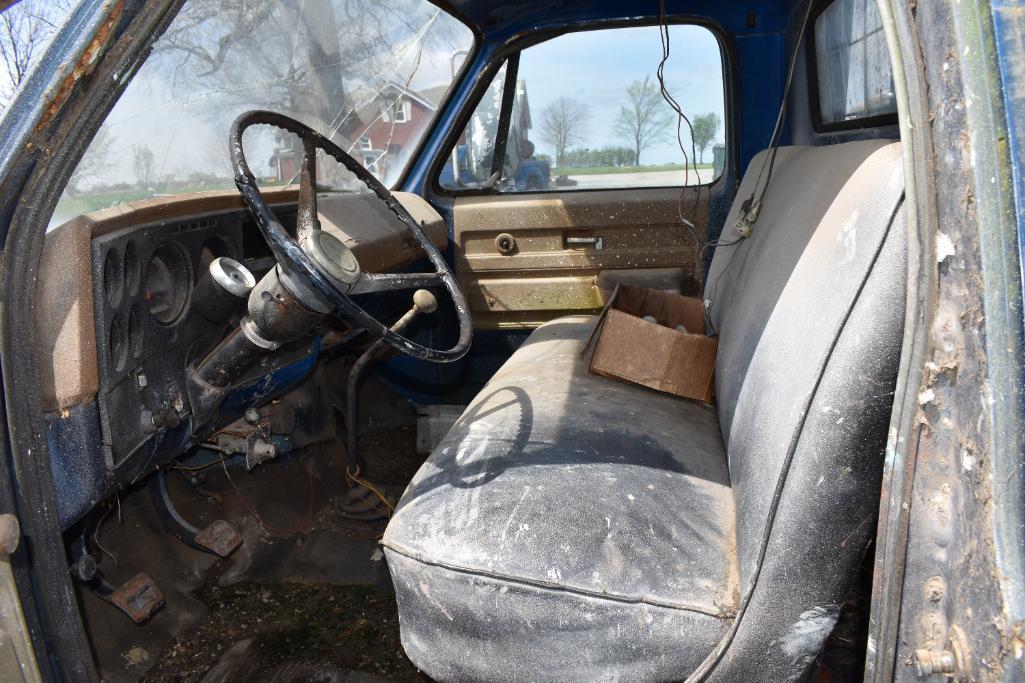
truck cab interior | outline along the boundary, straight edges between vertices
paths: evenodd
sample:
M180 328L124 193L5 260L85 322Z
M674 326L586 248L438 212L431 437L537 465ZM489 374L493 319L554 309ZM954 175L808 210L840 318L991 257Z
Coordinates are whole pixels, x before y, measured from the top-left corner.
M918 314L914 278L922 252L904 193L910 164L899 111L904 81L877 3L864 0L593 2L187 0L147 19L114 2L94 36L112 51L85 71L84 82L106 82L50 166L61 191L38 209L52 216L40 246L25 354L35 375L46 478L38 513L61 541L13 567L60 597L25 618L60 678L121 680L860 680L870 664L869 628L887 441L897 439L902 354ZM690 400L588 371L600 312L623 284L699 297L707 334L718 338L713 400Z

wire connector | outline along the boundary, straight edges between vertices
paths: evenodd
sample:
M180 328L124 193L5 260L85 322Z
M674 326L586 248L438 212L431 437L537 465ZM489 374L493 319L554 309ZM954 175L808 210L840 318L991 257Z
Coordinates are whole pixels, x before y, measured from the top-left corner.
M750 199L742 205L743 212L740 218L736 221L735 226L741 239L746 239L750 237L753 231L753 225L757 222L762 206L761 200L759 200L752 205L750 203Z

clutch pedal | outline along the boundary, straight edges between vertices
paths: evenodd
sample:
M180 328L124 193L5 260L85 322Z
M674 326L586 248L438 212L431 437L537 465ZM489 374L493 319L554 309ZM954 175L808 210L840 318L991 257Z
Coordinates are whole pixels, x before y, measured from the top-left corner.
M164 605L165 600L163 595L152 578L144 573L139 573L120 587L113 590L107 595L103 595L101 590L96 590L103 598L126 614L135 624L140 624L146 621Z

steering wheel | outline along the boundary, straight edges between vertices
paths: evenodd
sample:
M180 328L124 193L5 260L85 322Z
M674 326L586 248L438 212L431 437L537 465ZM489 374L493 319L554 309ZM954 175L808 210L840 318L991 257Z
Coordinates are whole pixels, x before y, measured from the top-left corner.
M359 163L330 140L304 124L287 116L269 111L253 110L241 114L232 124L229 135L230 151L235 172L235 183L277 261L281 280L303 304L322 313L332 312L355 329L360 327L405 354L436 363L451 362L463 356L469 348L472 337L472 325L466 301L447 263L422 228L390 191ZM422 273L372 274L362 271L355 257L342 241L321 229L317 211L316 184L316 153L318 149L335 159L364 183L404 224L427 255L437 272ZM358 294L438 286L444 284L453 302L459 323L459 336L454 346L446 350L424 346L391 329L368 313L349 297ZM294 133L302 142L296 237L292 237L277 219L262 196L244 156L242 137L247 127L259 124L269 125Z

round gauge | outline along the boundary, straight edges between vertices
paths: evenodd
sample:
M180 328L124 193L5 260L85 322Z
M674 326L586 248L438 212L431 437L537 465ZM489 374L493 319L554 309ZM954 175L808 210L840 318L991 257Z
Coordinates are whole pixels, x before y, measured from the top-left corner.
M154 253L147 265L144 288L144 298L154 319L165 325L173 324L181 315L186 305L190 291L191 282L188 260L180 248L171 243L163 243Z
M141 264L139 260L138 251L134 242L129 242L126 246L124 257L124 261L125 281L129 294L134 295L138 292L141 281Z
M117 250L111 249L107 254L104 261L103 272L103 284L104 290L108 304L112 307L116 306L120 301L123 291L123 275L121 259Z
M133 358L137 358L142 354L144 332L143 327L143 321L140 306L137 304L132 307L129 316L127 329L129 350Z
M127 359L128 349L128 345L126 337L126 330L120 316L115 316L111 322L109 342L110 360L115 369L119 371L123 368Z

